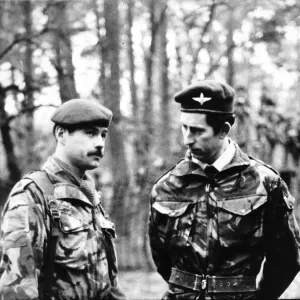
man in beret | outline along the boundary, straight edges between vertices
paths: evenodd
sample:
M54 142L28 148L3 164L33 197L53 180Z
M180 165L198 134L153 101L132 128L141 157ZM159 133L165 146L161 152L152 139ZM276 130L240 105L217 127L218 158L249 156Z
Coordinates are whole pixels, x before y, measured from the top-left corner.
M299 248L300 244L299 231L293 211L294 200L290 194L286 185L275 170L262 162L243 153L235 142L228 137L230 130L234 123L233 106L236 92L228 84L212 80L204 80L188 87L175 95L175 101L181 105L181 114L180 118L184 144L188 148L186 157L158 180L152 190L149 234L152 253L157 270L170 286L162 299L277 299L289 285L300 269Z
M98 167L104 152L105 142L112 117L112 111L96 102L82 99L75 99L62 104L54 113L51 119L54 123L53 132L57 143L54 155L48 158L41 170L27 174L15 185L10 194L3 210L1 229L2 258L0 268L0 298L4 300L29 299L56 299L75 300L126 299L118 284L116 255L113 240L115 236L114 224L110 221L101 204L101 194L95 190L95 184L92 177L85 172Z

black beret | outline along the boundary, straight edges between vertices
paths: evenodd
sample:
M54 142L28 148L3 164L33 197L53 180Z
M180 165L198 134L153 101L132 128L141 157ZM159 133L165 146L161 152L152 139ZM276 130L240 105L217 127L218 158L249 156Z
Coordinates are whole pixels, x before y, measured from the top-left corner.
M233 105L235 97L235 92L233 88L227 84L214 80L204 80L200 81L196 84L191 85L179 92L174 96L175 101L181 104L181 112L207 113L229 114L233 113Z
M108 127L111 121L112 117L112 111L105 107L99 103L93 100L79 99L73 99L64 103L58 107L50 119L55 123L61 125L70 126L82 124L86 124L90 123L97 124L104 127Z

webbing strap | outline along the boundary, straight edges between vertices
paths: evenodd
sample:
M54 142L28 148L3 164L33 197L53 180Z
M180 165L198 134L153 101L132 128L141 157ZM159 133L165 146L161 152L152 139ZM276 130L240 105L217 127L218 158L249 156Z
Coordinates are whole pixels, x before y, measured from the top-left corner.
M195 291L201 292L205 290L209 293L249 293L257 291L256 284L256 276L206 276L192 273L180 270L176 268L172 268L171 275L169 281L169 283L185 288Z
M59 235L59 226L60 216L58 208L56 201L54 197L54 188L52 183L48 175L45 171L36 171L28 174L24 177L30 179L35 182L37 186L43 194L50 216L50 237L48 240L47 254L44 263L44 286L43 290L44 294L44 299L51 299L53 282L54 270L54 261L55 257L57 240Z

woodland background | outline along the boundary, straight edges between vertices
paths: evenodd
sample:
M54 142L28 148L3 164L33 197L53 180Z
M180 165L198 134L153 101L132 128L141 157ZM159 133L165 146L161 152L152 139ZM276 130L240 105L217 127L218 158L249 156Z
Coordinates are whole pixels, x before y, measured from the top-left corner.
M0 0L0 202L2 206L11 187L27 172L37 169L53 151L55 146L50 117L56 106L73 98L94 98L111 109L114 113L105 157L100 168L92 172L98 187L104 194L104 206L115 221L118 234L117 247L121 277L133 298L156 297L144 289L144 297L132 288L133 274L142 274L139 285L152 286L147 272L154 271L147 236L149 194L154 182L185 154L178 120L179 108L171 97L180 89L198 80L212 78L226 81L237 89L236 124L231 136L249 153L271 164L278 169L288 184L294 197L299 199L300 107L300 0L143 0L87 0L83 1L47 0ZM289 293L291 298L300 290L299 286ZM297 200L296 213L300 216Z

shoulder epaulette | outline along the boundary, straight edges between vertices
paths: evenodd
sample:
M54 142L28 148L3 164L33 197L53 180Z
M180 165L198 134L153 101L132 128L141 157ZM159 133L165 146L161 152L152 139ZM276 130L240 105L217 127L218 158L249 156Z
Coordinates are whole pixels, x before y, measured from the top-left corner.
M176 164L161 175L155 182L155 184L161 179L175 168L176 168L176 167L180 162L184 160L185 159L180 159Z
M274 172L275 174L280 175L278 171L276 170L271 166L267 164L259 159L253 157L249 155L248 155L250 159L251 159L261 164Z
M16 195L20 193L23 193L28 185L34 181L28 178L24 178L22 179L18 182L15 185L12 189L11 194L10 192L10 196L12 196Z

